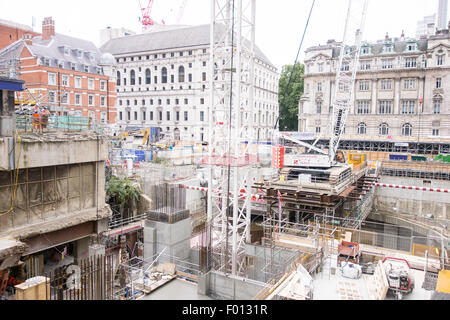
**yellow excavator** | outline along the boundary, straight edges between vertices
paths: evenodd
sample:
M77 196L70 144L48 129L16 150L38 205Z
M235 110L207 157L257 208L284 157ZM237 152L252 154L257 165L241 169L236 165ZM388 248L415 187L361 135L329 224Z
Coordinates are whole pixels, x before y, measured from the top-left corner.
M147 129L137 130L126 131L124 132L120 135L121 139L124 139L130 136L131 133L131 135L142 134L143 136L142 145L146 145L150 134L150 130L148 127Z

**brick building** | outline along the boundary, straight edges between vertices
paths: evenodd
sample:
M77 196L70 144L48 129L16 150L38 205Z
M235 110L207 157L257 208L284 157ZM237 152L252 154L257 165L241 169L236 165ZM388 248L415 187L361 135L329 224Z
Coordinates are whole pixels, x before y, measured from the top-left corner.
M28 26L9 21L0 19L0 49L4 48L18 40L22 39L25 34L30 34L33 36L38 36L41 34L34 31Z
M38 100L41 104L49 107L50 111L56 112L61 115L88 116L102 123L114 123L116 118L116 110L115 105L116 95L115 60L109 53L102 54L92 42L60 34L55 33L55 24L51 17L44 19L42 27L42 35L34 37L32 33L24 33L22 38L12 43L0 51L0 61L18 61L19 78L25 81L26 89L21 95L20 100Z

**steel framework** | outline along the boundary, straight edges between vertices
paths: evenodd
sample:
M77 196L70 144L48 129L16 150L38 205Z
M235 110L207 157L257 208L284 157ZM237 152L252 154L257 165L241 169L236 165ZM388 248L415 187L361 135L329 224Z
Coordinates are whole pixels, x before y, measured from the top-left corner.
M255 130L253 122L254 90L255 28L255 0L211 0L210 53L210 70L211 78L209 84L210 96L208 140L209 144L208 156L202 163L209 165L208 196L207 218L211 229L211 267L215 270L238 276L244 274L245 264L243 255L245 243L250 240L251 199L242 195L242 193L251 194L251 168L257 161L252 145ZM244 123L243 114L249 112L249 122Z

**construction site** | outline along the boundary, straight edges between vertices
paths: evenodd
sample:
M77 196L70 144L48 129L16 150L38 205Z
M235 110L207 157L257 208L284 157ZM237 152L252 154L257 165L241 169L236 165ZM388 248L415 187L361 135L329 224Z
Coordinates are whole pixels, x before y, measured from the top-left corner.
M160 127L120 128L84 117L50 115L45 122L28 114L17 114L14 109L31 107L45 100L20 87L20 80L0 79L2 90L0 114L0 296L12 300L417 300L450 299L450 245L448 228L450 219L450 138L440 138L438 151L424 148L380 148L380 141L362 146L342 140L349 111L353 106L360 55L369 0L349 1L336 69L333 100L327 127L322 129L329 135L302 139L294 132L283 132L275 125L265 142L257 138L258 125L252 116L244 118L243 111L253 114L256 85L255 64L256 0L211 0L209 59L210 77L207 89L209 100L206 141L195 141L163 134ZM150 12L143 9L143 27L152 27ZM17 103L14 92L20 92L21 102Z

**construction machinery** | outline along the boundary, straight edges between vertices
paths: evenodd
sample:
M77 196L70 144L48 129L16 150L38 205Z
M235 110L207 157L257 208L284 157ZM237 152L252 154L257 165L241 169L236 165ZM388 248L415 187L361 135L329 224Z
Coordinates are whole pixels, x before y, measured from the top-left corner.
M283 168L290 173L288 176L295 179L300 175L308 172L313 177L320 175L322 171L331 170L336 167L347 167L351 170L352 166L345 163L345 155L337 150L341 136L344 130L348 113L354 103L354 92L356 73L359 66L359 59L367 9L368 0L360 1L350 0L347 15L343 39L340 46L340 56L336 71L336 77L328 127L330 138L328 150L323 150L315 146L321 136L317 137L314 143L310 144L283 133L278 133L278 138L293 143L297 147L279 145L274 147L276 161L274 167Z
M398 300L402 299L403 294L409 293L413 291L415 283L411 268L407 260L399 258L387 257L382 260L389 286L389 291L393 293Z

